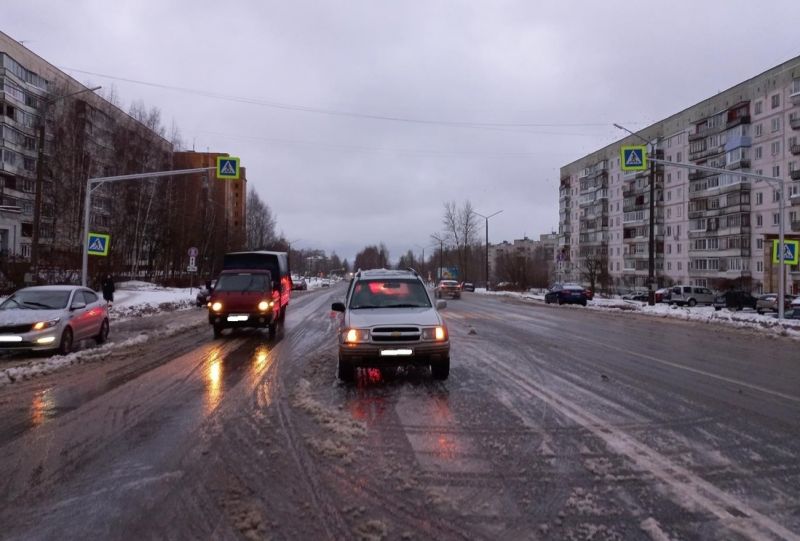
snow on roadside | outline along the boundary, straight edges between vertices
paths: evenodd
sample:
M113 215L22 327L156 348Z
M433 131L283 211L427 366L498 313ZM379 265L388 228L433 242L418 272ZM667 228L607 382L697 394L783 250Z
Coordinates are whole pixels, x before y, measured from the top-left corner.
M674 318L689 321L724 324L729 326L742 328L755 329L800 339L800 320L785 320L781 322L775 317L768 314L761 315L752 311L732 311L724 309L718 311L709 306L681 307L659 303L654 306L650 306L645 303L614 298L608 299L596 298L588 303L587 309L611 312L620 311L628 311L652 317ZM478 294L509 297L527 301L544 302L544 293L497 291L475 290ZM560 308L586 309L584 307L576 305L565 305Z
M0 363L0 386L18 381L25 380L48 374L70 365L101 361L111 354L113 350L143 343L155 338L166 338L183 332L187 329L197 325L197 321L170 324L164 327L145 332L121 342L109 342L101 346L84 349L65 356L38 357L21 364L5 368ZM118 322L122 320L193 307L197 288L193 288L190 294L190 288L166 288L143 282L125 282L116 284L115 301L110 312L110 320Z

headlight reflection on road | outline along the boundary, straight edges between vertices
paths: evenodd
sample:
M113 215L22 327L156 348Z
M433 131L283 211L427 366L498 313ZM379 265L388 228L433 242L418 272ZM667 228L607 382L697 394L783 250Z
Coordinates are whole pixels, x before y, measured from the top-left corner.
M270 406L273 400L274 390L274 376L263 378L264 373L272 366L274 358L271 354L271 350L265 345L261 345L254 351L253 364L253 368L251 372L251 378L253 385L257 386L256 398L259 407L266 407Z
M222 368L221 347L216 347L209 352L205 376L206 382L206 413L209 413L217 407L222 397Z
M52 416L55 405L50 388L41 391L37 391L34 395L31 405L30 418L31 416L31 422L34 427L39 426Z

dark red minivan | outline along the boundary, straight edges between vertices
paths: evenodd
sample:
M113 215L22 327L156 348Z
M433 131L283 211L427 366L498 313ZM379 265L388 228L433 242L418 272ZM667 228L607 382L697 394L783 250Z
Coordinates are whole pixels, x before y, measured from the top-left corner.
M255 269L228 269L221 272L209 298L208 307L209 323L213 326L214 337L219 338L225 328L268 328L270 339L275 336L280 313L280 293L273 289L273 281L270 271Z

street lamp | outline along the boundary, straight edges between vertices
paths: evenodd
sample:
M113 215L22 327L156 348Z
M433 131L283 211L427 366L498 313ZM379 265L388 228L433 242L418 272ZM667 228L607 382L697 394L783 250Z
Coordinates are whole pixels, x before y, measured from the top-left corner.
M648 305L655 306L655 223L655 161L651 160L649 174L649 221L648 262ZM617 128L627 132L651 146L650 155L655 158L656 148L656 143L652 141L648 141L639 135L618 124L612 124Z
M443 270L443 253L444 239L440 236L436 234L431 234L431 238L439 242L440 246L440 257L439 274L438 278L441 279L443 273L442 268Z
M418 244L415 244L414 246L421 249L422 251L421 261L421 265L419 271L421 275L422 273L424 279L425 256L425 247Z
M489 219L504 211L500 210L489 215L485 216L473 210L473 213L485 219L485 239L486 243L485 254L485 285L487 292L489 289L489 250L488 227L488 223Z
M45 100L42 103L38 134L37 173L35 187L35 194L32 239L31 252L31 263L34 279L35 280L38 273L38 267L39 245L41 214L44 161L45 130L46 116L48 107L58 101L86 92L93 92L102 88L101 85L93 88L86 88L64 95Z

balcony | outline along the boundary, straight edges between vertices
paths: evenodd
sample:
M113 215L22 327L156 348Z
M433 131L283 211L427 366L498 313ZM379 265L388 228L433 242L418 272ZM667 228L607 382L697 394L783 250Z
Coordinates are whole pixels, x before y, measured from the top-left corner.
M800 155L800 144L793 144L792 146L791 144L790 150L791 154L796 155Z
M791 117L790 118L790 127L794 130L800 130L800 115L795 115Z
M750 115L743 115L733 119L729 120L726 124L726 129L732 128L741 124L750 124L751 120Z
M737 161L731 162L725 167L730 170L743 169L748 169L751 167L751 163L749 159L742 159Z
M800 221L795 221L791 222L791 231L796 232L800 232Z
M800 169L798 169L790 172L790 176L792 180L800 180Z

